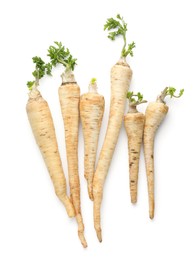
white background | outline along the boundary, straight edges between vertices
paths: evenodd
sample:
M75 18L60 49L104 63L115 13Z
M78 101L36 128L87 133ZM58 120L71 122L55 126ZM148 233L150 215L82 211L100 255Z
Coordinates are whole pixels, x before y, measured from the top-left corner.
M70 0L41 1L7 0L0 3L1 40L0 45L1 96L0 107L1 118L0 135L1 168L0 175L0 259L5 260L18 259L22 260L41 259L53 260L70 259L127 259L137 260L146 259L193 259L192 243L193 233L193 210L192 135L193 129L192 125L193 47L192 27L193 23L192 1L184 0L141 1L106 0L102 1ZM49 176L33 137L27 118L25 107L28 97L26 81L32 80L31 72L33 71L32 57L36 55L46 58L47 48L55 41L62 41L79 61L75 71L76 79L81 88L81 93L86 93L90 77L97 77L99 92L104 95L106 104L99 145L99 151L102 146L108 119L110 92L110 68L118 61L122 44L121 39L111 43L103 29L106 18L113 17L119 12L128 24L128 42L135 41L136 45L133 58L127 58L134 73L130 90L142 92L147 100L152 101L165 86L174 86L178 89L185 88L184 96L179 100L167 99L167 103L170 108L168 115L158 131L155 142L155 175L156 179L155 196L156 202L155 217L152 222L148 216L147 188L143 152L140 163L138 204L134 206L130 204L128 170L127 139L123 126L120 135L105 185L102 213L103 242L99 244L93 226L92 203L88 198L83 166L83 138L80 126L79 151L79 165L81 185L82 212L84 219L88 249L83 249L77 237L77 226L75 220L68 218L64 208L55 195ZM53 70L53 77L42 79L40 89L44 97L48 102L52 111L65 172L67 177L67 166L65 150L63 124L59 106L57 90L61 82L60 75L63 67ZM141 105L140 111L145 111L146 105Z

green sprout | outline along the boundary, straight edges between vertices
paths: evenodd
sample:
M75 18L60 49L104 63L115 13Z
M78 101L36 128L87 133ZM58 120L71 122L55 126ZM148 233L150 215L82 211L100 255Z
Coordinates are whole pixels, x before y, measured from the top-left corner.
M184 91L184 89L182 89L180 90L178 95L175 95L176 89L173 87L168 87L166 92L166 94L167 92L166 97L167 95L171 97L170 98L174 97L177 98L181 97L183 95Z
M135 94L132 92L128 92L127 95L127 99L129 100L130 106L136 106L140 104L148 102L145 100L143 100L143 95L139 92L136 94Z
M89 86L89 92L97 93L97 79L96 78L92 78L90 81Z
M146 103L147 101L143 99L143 95L139 92L136 94L135 94L132 92L128 92L127 94L127 98L129 101L129 111L127 112L132 113L136 113L138 112L136 107L138 106L136 105L139 105L143 103Z
M90 82L92 86L93 85L96 83L97 79L96 78L92 78Z
M35 82L36 81L28 81L27 84L28 89L31 91L33 86Z
M36 56L32 58L33 62L35 65L35 69L32 73L35 79L34 81L29 81L27 82L27 86L30 91L33 89L33 86L37 87L39 84L39 80L45 76L43 75L51 75L52 66L51 63L47 63L47 64L39 57Z
M71 54L70 53L69 49L64 47L61 42L54 41L55 45L56 46L50 46L48 50L48 56L50 57L51 63L54 67L55 66L59 63L63 65L67 70L69 70L73 71L76 64L77 59L73 58Z
M133 56L133 48L135 48L135 43L133 42L127 46L126 38L127 26L127 25L124 20L123 17L120 16L120 14L117 14L116 18L118 19L111 18L107 19L106 23L104 26L104 30L106 30L110 31L108 35L108 38L112 40L115 40L116 37L121 36L123 37L124 43L121 54L121 57L125 57L125 59L128 55Z
M173 87L166 87L157 98L157 101L164 103L166 102L164 100L166 96L170 96L170 98L179 98L183 95L184 91L184 89L182 89L180 90L178 95L174 94L176 93L176 89Z

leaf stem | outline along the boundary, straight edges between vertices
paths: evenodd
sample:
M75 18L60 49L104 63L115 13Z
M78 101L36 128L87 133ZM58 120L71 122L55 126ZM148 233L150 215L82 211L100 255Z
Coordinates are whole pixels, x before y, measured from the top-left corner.
M126 34L127 33L123 34L124 45L123 46L121 54L121 58L126 57L124 56L126 45Z
M157 97L156 102L164 103L165 105L165 100L163 100L167 97L165 96L170 96L170 98L174 97L175 98L179 98L183 95L184 91L184 89L181 89L179 93L179 95L175 95L176 89L173 87L166 87Z
M58 58L57 59L58 63L62 64L64 67L67 67L67 63L65 61Z
M112 39L110 40L115 40L116 37L121 36L123 37L124 44L123 45L121 53L121 58L126 58L128 55L133 56L133 48L135 48L135 43L133 42L126 47L127 43L126 39L127 25L122 17L118 14L117 13L116 19L112 18L108 18L105 25L104 26L104 30L108 30L109 31L108 38Z
M157 97L156 102L164 103L165 105L165 101L164 100L167 95L167 91L168 87L164 88L164 89Z

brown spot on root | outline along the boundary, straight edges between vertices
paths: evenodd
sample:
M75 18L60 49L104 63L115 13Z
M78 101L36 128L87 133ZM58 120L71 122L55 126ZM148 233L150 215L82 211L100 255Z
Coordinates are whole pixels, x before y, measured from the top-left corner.
M130 168L134 163L132 161L129 165Z
M133 160L136 160L137 158L138 157L133 157Z
M133 180L129 181L132 183L135 183L135 181Z
M134 154L138 154L139 153L135 151L131 152Z
M152 154L151 156L152 160L154 158Z

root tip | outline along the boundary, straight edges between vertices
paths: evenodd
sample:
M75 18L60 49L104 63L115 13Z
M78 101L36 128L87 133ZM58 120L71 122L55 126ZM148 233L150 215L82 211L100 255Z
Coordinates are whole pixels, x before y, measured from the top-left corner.
M84 177L88 182L88 174L84 173Z
M91 187L88 183L88 194L91 201L94 201L93 191L92 186Z
M86 242L84 243L82 243L83 248L87 248L88 246Z
M68 217L72 218L75 217L76 213L75 215L75 211L73 205L71 203L66 207L67 211Z
M154 213L153 212L149 214L150 219L152 220L154 217Z
M74 218L75 216L75 214L73 213L68 213L68 217L70 218Z
M85 238L83 232L78 232L78 235L80 240L83 247L83 248L87 248L87 246L88 246Z
M89 197L91 201L94 201L94 198L92 194L89 194Z
M78 236L80 240L83 247L85 248L87 247L87 243L84 235L84 226L82 217L81 213L78 213L76 216L76 218L78 226Z
M134 204L137 202L137 192L132 190L132 187L130 187L130 193L131 203Z
M67 211L68 217L72 218L75 217L75 213L74 208L72 208Z
M102 235L101 230L99 231L97 231L97 237L100 243L102 242Z
M137 202L137 199L135 198L136 199L131 199L131 203L134 204L138 203Z

